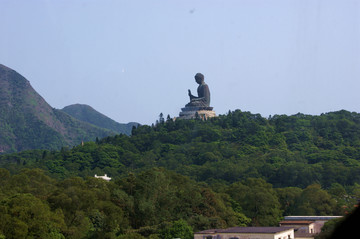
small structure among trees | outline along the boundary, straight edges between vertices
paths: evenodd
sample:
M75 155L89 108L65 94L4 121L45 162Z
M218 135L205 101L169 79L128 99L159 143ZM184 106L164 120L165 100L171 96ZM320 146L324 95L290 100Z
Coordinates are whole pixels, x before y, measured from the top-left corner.
M97 176L97 175L96 173L94 177L96 178L100 178L104 180L109 181L112 179L106 175L108 174L106 174L103 176Z

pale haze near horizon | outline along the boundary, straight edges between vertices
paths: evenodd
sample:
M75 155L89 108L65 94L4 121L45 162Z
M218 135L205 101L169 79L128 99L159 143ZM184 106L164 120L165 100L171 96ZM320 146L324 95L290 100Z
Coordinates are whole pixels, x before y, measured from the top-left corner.
M0 63L13 69L28 79L33 87L51 106L59 109L77 103L90 105L96 110L121 123L136 122L143 124L153 124L161 113L175 117L189 100L187 93L188 88L195 94L197 86L193 76L198 72L203 73L211 92L211 105L218 114L225 114L230 110L238 109L260 114L265 117L277 114L293 115L299 112L314 115L343 109L360 113L359 77L360 70L360 1L354 0L209 0L133 0L129 1L93 0L64 1L48 0L0 0Z

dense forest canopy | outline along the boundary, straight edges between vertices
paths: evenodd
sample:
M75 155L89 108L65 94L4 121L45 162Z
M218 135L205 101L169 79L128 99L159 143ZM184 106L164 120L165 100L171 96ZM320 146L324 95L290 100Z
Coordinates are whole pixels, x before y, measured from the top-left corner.
M351 210L360 197L360 114L346 111L331 112L317 116L298 114L292 116L280 115L265 118L258 114L237 110L208 120L172 120L169 116L165 120L162 115L156 125L133 128L132 137L122 134L101 139L71 148L63 148L59 151L34 150L0 156L0 180L5 181L0 185L1 215L0 220L21 225L23 235L35 235L35 228L41 228L56 238L96 238L100 234L110 238L168 238L176 237L176 233L191 234L188 230L200 230L212 227L224 227L240 225L265 226L275 226L284 215L342 215ZM32 225L27 217L12 217L15 213L36 215L33 208L20 208L15 205L21 201L31 201L45 212L40 214L52 222L46 225ZM105 173L114 179L109 183L93 178L94 174L101 175ZM0 232L8 238L12 238L5 227L1 227Z

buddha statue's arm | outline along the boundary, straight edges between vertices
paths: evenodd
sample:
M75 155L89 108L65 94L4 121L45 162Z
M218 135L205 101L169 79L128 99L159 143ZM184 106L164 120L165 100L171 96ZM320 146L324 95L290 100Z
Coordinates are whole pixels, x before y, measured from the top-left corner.
M192 95L191 91L192 90L188 89L188 94L190 98L190 100L192 100L198 97L195 97L197 96Z
M189 98L190 96L190 101L195 101L203 99L205 97L199 97L192 95L190 89L188 91Z

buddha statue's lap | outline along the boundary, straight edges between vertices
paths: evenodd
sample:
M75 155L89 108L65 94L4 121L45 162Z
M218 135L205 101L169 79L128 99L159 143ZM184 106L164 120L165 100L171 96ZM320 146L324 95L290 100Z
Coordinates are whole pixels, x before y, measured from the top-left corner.
M195 99L191 100L187 105L186 103L186 107L209 107L209 105L203 100L198 100Z

